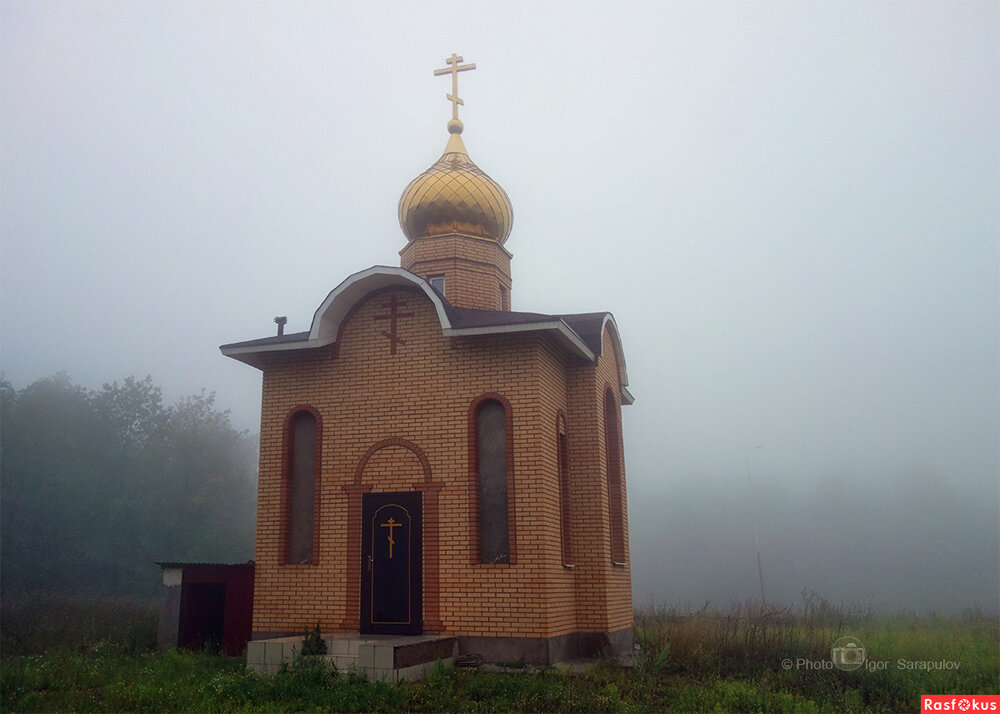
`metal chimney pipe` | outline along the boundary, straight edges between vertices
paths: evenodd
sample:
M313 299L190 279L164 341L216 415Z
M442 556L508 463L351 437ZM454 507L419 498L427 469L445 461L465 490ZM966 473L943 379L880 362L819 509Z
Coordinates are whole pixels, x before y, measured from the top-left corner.
M274 316L274 321L277 325L277 335L281 337L284 333L284 327L287 322L287 316Z

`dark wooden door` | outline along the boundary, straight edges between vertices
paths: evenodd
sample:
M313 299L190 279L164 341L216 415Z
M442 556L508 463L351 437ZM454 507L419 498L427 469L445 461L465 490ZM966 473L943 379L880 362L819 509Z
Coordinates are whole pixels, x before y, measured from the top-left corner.
M362 566L360 631L364 634L422 634L422 501L420 492L364 494L362 508Z
M218 652L223 644L226 592L226 583L214 583L195 582L182 584L182 597L178 638L178 647L195 650L208 649L213 652Z

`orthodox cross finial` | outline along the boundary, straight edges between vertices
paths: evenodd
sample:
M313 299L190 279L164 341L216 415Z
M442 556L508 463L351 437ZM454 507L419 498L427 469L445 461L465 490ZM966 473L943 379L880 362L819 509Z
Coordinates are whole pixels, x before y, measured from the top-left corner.
M460 63L464 61L464 58L453 53L451 57L445 60L446 64L450 67L434 70L434 75L439 76L447 74L451 74L452 78L452 90L451 94L446 94L447 99L452 102L453 108L453 112L452 121L458 121L458 105L464 105L464 101L458 97L457 84L457 73L461 71L473 70L477 68L474 63L462 65Z

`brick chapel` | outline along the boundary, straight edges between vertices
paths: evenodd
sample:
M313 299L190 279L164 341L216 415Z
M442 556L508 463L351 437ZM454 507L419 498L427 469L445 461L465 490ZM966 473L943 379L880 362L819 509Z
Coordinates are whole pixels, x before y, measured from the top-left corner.
M437 74L451 74L453 111L443 156L405 187L397 210L406 242L400 252L400 267L374 266L347 277L322 300L307 330L221 346L222 353L263 372L257 524L252 626L254 640L301 633L318 622L324 633L448 634L457 638L460 653L479 653L488 661L554 662L594 654L623 655L632 651L633 623L621 407L631 403L621 342L612 313L550 314L511 311L511 254L505 246L512 227L512 205L505 191L471 160L462 140L463 124L458 118L457 72L476 67L453 55Z

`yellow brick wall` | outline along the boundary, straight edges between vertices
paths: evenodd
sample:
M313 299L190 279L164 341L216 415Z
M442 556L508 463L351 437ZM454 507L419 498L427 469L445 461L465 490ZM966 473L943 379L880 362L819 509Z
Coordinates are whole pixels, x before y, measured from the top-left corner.
M611 564L609 503L604 426L604 397L606 388L611 386L617 405L622 404L618 363L610 328L606 328L602 338L602 353L596 365L578 364L567 370L567 381L570 407L567 416L570 479L574 486L571 491L578 628L583 631L614 631L632 626L633 616L631 593L630 558L622 565ZM628 554L628 521L624 494L626 485L624 459L621 454L623 524L626 554ZM621 418L618 422L620 440Z
M602 352L595 371L597 392L595 396L601 435L598 440L602 456L602 486L605 500L607 497L607 468L605 463L604 414L603 406L605 390L610 387L618 407L617 423L619 451L619 472L621 476L621 505L609 504L608 508L621 507L626 559L624 566L613 565L605 571L607 575L605 586L607 594L607 630L612 631L632 626L633 616L628 520L627 497L624 456L624 443L621 414L621 389L618 364L614 341L617 337L613 336L611 328L606 328L602 338ZM610 536L605 541L607 557L610 561ZM608 516L604 515L606 530L610 530Z
M437 491L438 522L428 523L428 491L424 493L425 628L429 606L436 606L445 632L457 635L549 637L576 631L611 631L632 625L629 567L611 566L608 538L606 477L603 465L603 390L606 382L619 394L614 351L606 339L604 355L596 365L579 364L542 335L499 335L445 339L430 301L416 289L395 288L371 293L344 322L336 345L306 352L271 353L264 368L254 611L254 631L299 631L318 622L324 631L336 631L357 616L357 602L348 583L354 583L348 545L359 537L360 516L348 518L349 491L359 488L376 492L424 490L426 468ZM491 565L475 563L477 537L470 514L475 505L469 448L469 405L484 393L500 393L512 407L513 481L511 523L514 563ZM283 564L282 522L283 428L290 411L305 404L319 414L322 438L316 521L318 549L312 565ZM566 568L562 563L556 425L559 410L566 415L575 568ZM390 352L388 307L395 296L399 313L396 354ZM436 569L428 558L429 540L436 540L438 596L428 601L428 581ZM388 439L397 440L368 455L373 446Z

